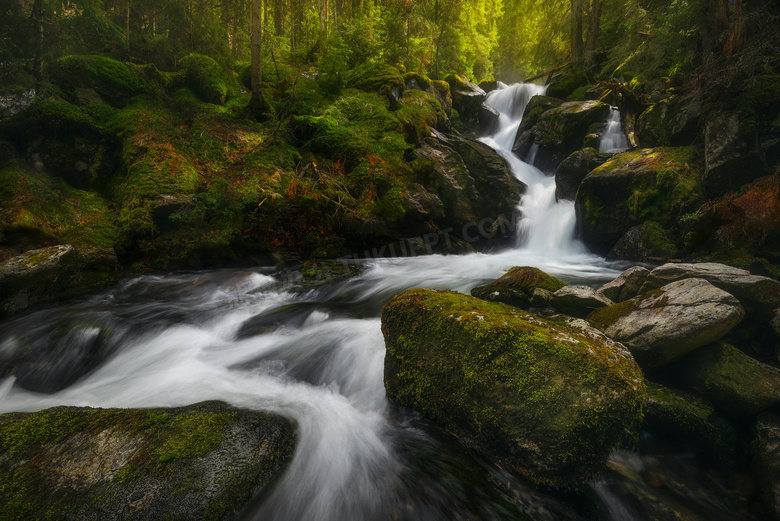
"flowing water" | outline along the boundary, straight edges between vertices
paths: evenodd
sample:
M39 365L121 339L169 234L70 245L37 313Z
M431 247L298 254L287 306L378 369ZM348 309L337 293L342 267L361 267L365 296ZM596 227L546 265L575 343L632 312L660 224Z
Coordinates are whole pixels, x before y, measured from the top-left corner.
M40 350L44 357L0 383L0 412L33 411L57 405L104 407L182 406L205 400L221 400L240 407L277 412L298 421L299 442L291 465L269 495L245 512L245 519L334 521L371 520L517 519L520 513L532 519L579 519L582 510L535 491L493 466L472 457L453 439L417 417L391 408L386 399L383 384L384 345L379 316L382 306L392 295L411 287L446 288L465 292L504 273L512 265L531 265L570 281L595 284L618 275L620 269L593 255L574 239L574 213L571 204L554 202L554 180L514 157L509 151L526 102L542 89L527 85L503 86L487 100L502 113L500 130L484 140L506 158L515 175L529 186L521 206L519 246L499 253L367 260L363 276L313 289L304 288L272 269L228 270L141 277L126 281L110 291L82 302L38 311L0 324L0 361L15 352ZM272 331L252 335L251 324L273 324ZM92 371L82 376L76 370L86 364ZM40 378L41 367L58 369Z
M622 125L620 111L614 107L610 109L610 114L607 123L607 127L604 135L601 140L599 148L599 153L615 153L627 150L629 147L628 140Z

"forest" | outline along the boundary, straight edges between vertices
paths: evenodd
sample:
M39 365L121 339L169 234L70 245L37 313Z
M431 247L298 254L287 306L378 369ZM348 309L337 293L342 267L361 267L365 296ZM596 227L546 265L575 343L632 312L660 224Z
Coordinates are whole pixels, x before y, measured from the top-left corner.
M0 0L0 520L212 519L348 521L707 519L713 521L780 519L780 77L780 3L772 0Z

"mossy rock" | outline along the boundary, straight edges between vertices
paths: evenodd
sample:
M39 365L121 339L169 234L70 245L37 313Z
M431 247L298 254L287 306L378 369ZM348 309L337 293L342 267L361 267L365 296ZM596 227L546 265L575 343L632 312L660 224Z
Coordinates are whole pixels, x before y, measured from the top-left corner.
M363 271L363 267L355 263L326 260L312 260L305 263L302 270L302 283L307 286L318 286L343 280L361 275Z
M431 80L426 76L422 74L414 72L409 72L403 75L404 81L408 88L410 88L409 85L413 82L417 89L421 90L426 91L431 87Z
M589 85L587 73L582 66L573 65L569 65L554 76L548 84L546 94L548 96L564 100L571 95L577 88Z
M107 102L115 106L123 106L133 97L142 92L145 87L145 82L124 63L110 58L94 55L86 56L73 55L60 58L47 65L46 72L48 77L61 88L67 91L71 91L78 87L94 89Z
M678 222L681 217L697 209L705 200L701 177L703 168L701 158L696 148L692 147L643 149L621 153L588 174L580 185L576 195L575 208L581 237L588 246L598 253L607 254L631 228L652 220L672 237L679 235ZM673 238L664 241L676 242Z
M186 71L186 77L187 85L197 94L199 98L205 102L220 105L224 105L228 97L233 82L226 77L230 73L225 71L211 58L207 56L196 54L191 54L180 61L181 65Z
M388 397L397 404L413 409L448 428L490 459L541 484L563 487L580 487L602 465L612 448L639 419L644 387L641 371L625 348L590 329L583 330L546 321L511 306L487 302L457 293L417 289L407 291L393 298L382 310L382 328L387 349L385 361L385 385Z
M654 434L675 443L682 442L695 449L714 457L717 462L725 465L733 463L737 446L737 436L735 428L728 422L716 413L714 406L700 397L681 391L668 388L646 380L647 394L643 408L643 426Z
M13 117L0 123L0 133L17 142L23 142L34 138L43 133L56 136L83 135L99 137L105 133L103 125L99 122L83 108L55 96L38 96L27 109Z
M397 89L399 96L405 88L405 82L403 77L397 68L388 65L373 63L367 63L354 69L348 74L347 83L348 87L356 88L368 92L382 92L385 88Z
M550 292L554 292L568 284L534 267L513 267L508 272L497 279L486 285L476 287L471 290L471 295L481 299L493 302L500 302L525 309L530 305L535 289L540 288Z
M204 402L193 406L167 409L101 409L58 407L35 413L15 413L0 415L0 519L120 520L125 519L232 519L253 496L278 476L293 455L296 428L294 422L273 414L235 409L220 402Z
M646 262L658 264L666 262L670 259L678 258L681 252L676 240L669 230L664 229L660 224L654 221L647 221L628 230L624 236L619 239L615 245L605 257L609 260L624 260L638 262Z

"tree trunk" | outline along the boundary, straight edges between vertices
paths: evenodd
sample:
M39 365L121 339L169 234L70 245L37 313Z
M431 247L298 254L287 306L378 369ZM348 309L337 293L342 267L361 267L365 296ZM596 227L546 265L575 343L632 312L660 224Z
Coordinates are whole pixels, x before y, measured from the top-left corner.
M34 26L34 47L33 74L37 84L42 80L43 66L42 68L43 58L43 0L35 0L32 7L31 15Z
M276 36L284 36L283 13L283 4L282 0L274 0L274 20L275 32Z
M251 49L251 84L252 92L248 108L249 115L260 121L266 121L269 107L263 96L262 87L262 43L263 31L262 14L263 0L252 0L251 7L251 32L250 41Z
M583 44L582 40L583 28L583 19L582 4L583 0L571 0L571 52L573 62L578 65L583 65Z
M130 0L126 0L125 33L125 54L129 59L130 53L131 40L130 25L130 10Z
M592 68L594 64L595 54L597 46L600 27L601 7L601 0L591 0L591 9L588 30L585 47L585 64L588 69Z

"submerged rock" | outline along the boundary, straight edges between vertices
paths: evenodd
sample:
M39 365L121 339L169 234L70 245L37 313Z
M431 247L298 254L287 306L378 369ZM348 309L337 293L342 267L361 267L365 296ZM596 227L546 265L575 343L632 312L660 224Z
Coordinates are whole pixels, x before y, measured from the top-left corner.
M219 402L205 402L193 406L167 409L101 409L58 407L32 414L18 413L0 415L0 519L120 520L131 519L147 520L169 518L190 520L235 518L245 504L284 469L294 450L296 426L293 421L273 414L236 409Z
M722 413L730 417L742 418L756 414L780 402L780 369L762 363L743 353L735 347L724 343L716 343L696 350L677 362L670 369L678 383L694 390L715 404Z
M536 289L541 289L553 292L567 285L562 281L545 273L537 268L531 267L513 267L504 275L486 285L476 287L471 290L471 295L481 299L493 302L499 302L526 309L530 304Z
M611 338L627 346L640 365L646 369L654 369L664 365L699 347L704 346L720 339L738 324L744 316L744 310L736 298L701 279L684 279L618 304L597 310L588 317L588 321Z
M456 433L487 457L539 483L563 487L578 487L604 462L611 449L639 418L644 389L641 371L625 348L589 328L585 330L544 320L513 307L483 301L457 293L418 289L406 291L392 299L382 312L382 328L387 348L385 360L385 385L388 397L401 406L412 408Z
M615 279L605 284L596 291L600 294L616 303L622 302L638 295L640 291L641 287L650 271L644 267L638 266L633 266L622 273Z

